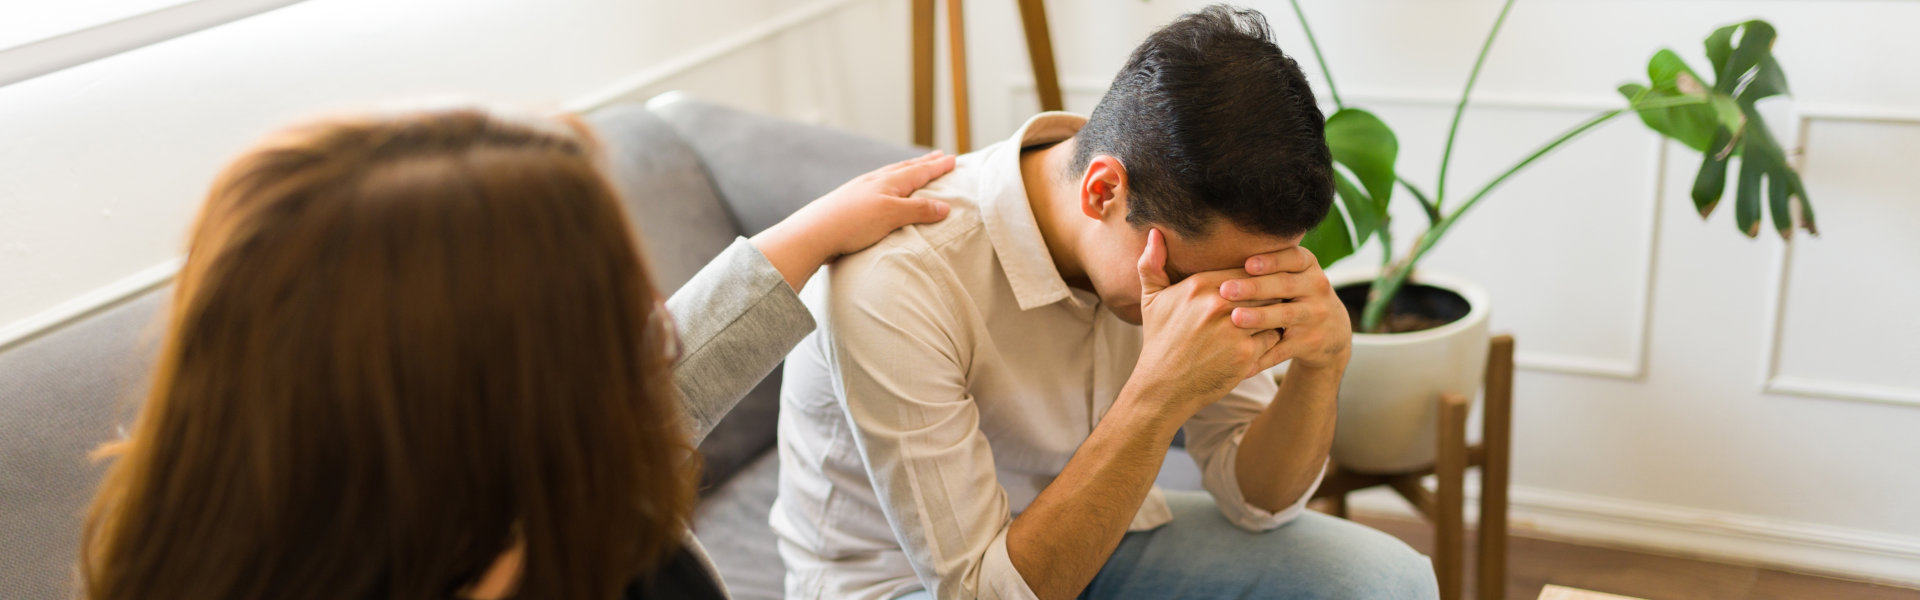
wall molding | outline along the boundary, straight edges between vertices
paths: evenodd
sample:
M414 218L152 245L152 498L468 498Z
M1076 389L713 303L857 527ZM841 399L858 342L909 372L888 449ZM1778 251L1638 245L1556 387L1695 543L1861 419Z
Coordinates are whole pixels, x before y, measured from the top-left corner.
M1516 485L1510 489L1510 521L1513 532L1538 537L1666 554L1907 585L1920 585L1920 538L1747 515L1593 496ZM1350 506L1357 513L1419 518L1401 498L1386 490L1370 490L1350 495ZM1477 486L1468 485L1468 523L1477 521Z
M1779 244L1771 277L1761 385L1763 392L1794 396L1910 406L1920 406L1920 389L1791 376L1782 374L1780 353L1783 345L1788 296L1790 289L1794 240ZM1804 173L1805 156L1810 152L1809 135L1812 124L1817 121L1862 122L1897 124L1912 126L1920 125L1920 109L1910 114L1846 111L1830 114L1801 114L1798 120L1796 141L1799 151L1793 159L1795 169Z
M864 0L817 0L784 12L732 35L721 38L627 75L612 83L563 104L568 110L582 113L625 99L646 88L777 36ZM20 320L0 326L0 353L80 319L97 313L171 281L185 259L177 257L146 268ZM0 85L5 85L7 71L0 69ZM281 6L302 0L274 0ZM0 60L7 56L9 51L0 51ZM212 4L214 0L203 0L200 4Z
M170 282L184 262L182 258L174 258L141 270L119 280L76 297L22 320L0 327L0 353L76 321L101 312Z
M0 50L0 87L70 68L298 3L305 0L191 0L182 3L62 33Z

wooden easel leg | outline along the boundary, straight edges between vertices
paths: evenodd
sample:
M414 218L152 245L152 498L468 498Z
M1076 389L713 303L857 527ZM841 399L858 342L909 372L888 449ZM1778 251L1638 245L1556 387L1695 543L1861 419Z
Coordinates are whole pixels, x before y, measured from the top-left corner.
M1466 423L1470 406L1468 398L1455 394L1443 394L1438 403L1437 456L1435 470L1438 482L1432 516L1436 529L1434 561L1441 600L1461 600L1464 575L1464 526L1463 519L1464 497L1464 475L1467 464Z
M952 89L954 112L955 153L970 153L970 114L963 11L963 0L945 0L947 5L950 70L953 85Z
M1020 0L1018 2L1035 81L1035 88L1043 111L1058 111L1064 109L1063 99L1053 54L1045 8L1042 0Z
M911 76L913 84L913 139L916 146L931 147L934 141L934 72L935 50L935 0L911 0Z
M1480 600L1500 600L1505 597L1508 529L1508 495L1511 459L1511 429L1514 338L1504 335L1493 338L1491 342L1485 380L1485 410L1483 424L1484 461L1481 473L1481 493L1478 531L1477 588Z

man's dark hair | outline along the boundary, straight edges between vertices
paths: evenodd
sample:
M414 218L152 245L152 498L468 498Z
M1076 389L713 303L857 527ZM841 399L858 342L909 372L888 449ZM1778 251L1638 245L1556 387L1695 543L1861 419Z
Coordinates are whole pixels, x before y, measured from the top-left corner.
M1328 214L1334 193L1331 158L1324 134L1324 118L1301 68L1272 41L1269 24L1259 12L1219 5L1186 15L1152 34L1136 49L1078 135L1072 163L1074 176L1083 173L1095 155L1113 155L1125 167L1131 191L1128 221L1137 226L1160 225L1186 236L1202 236L1213 217L1222 217L1250 232L1288 237L1310 231Z

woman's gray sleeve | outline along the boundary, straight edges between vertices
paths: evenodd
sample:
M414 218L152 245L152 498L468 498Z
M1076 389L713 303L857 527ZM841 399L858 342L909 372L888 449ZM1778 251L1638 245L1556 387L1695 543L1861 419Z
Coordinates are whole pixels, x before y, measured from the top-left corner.
M809 311L766 257L745 238L738 239L669 298L666 304L678 330L683 354L674 366L674 383L680 394L692 441L697 444L741 398L777 367L789 351L814 330L815 323Z

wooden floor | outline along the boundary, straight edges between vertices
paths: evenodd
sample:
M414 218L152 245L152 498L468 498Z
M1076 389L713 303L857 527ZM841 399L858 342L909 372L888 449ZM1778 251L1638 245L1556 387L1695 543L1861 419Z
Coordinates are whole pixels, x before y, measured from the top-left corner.
M1884 600L1920 600L1920 590L1878 585L1744 566L1739 566L1515 536L1510 537L1507 600L1535 600L1545 585L1552 584L1653 600L1707 600L1730 599L1799 600L1807 599ZM1358 516L1355 520L1396 536L1422 552L1432 551L1432 528L1426 523L1409 519ZM1476 598L1471 574L1467 579L1467 598ZM1473 573L1472 553L1469 549L1466 573Z

